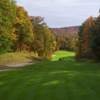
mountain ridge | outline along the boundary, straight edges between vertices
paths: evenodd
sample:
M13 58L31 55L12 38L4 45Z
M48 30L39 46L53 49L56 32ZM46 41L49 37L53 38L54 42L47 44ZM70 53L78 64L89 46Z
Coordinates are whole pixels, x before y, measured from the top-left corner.
M68 35L67 36L69 35L74 36L72 35L77 35L79 30L79 27L81 26L70 26L66 27L56 28L50 28L51 31L56 35L66 35L64 36Z

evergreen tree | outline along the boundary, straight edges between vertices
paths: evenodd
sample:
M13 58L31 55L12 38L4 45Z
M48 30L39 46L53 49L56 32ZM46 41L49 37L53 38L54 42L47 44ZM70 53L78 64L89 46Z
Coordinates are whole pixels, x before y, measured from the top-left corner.
M95 17L94 23L95 23L93 28L92 29L91 43L91 47L96 58L96 59L100 60L100 17L99 15L96 19Z

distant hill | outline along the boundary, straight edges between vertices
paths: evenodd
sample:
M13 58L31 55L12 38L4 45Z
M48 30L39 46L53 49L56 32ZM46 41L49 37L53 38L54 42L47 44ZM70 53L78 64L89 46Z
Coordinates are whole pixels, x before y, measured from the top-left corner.
M50 28L50 29L55 35L60 36L69 36L67 37L72 36L77 35L77 34L79 30L79 26L69 26L71 27L58 28Z

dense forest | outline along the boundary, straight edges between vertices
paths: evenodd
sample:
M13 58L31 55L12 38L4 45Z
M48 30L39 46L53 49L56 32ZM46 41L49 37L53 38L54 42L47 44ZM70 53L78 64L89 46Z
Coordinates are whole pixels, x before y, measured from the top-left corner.
M76 34L75 36L73 35L65 36L61 33L62 35L58 36L60 35L55 34L55 32L50 29L45 22L43 17L39 16L29 16L27 12L23 7L16 5L16 2L13 0L1 0L0 3L0 38L0 53L12 52L16 52L27 51L32 52L32 51L36 53L40 56L42 57L51 58L52 53L57 50L61 49L62 50L74 50L75 48Z
M92 16L90 17L84 22L80 28L79 35L78 34L79 38L78 45L77 54L77 58L82 58L93 59L100 60L100 16L93 18Z
M52 53L57 50L72 50L76 51L76 58L91 58L100 59L100 20L100 16L96 17L97 18L90 17L80 26L80 30L77 26L77 33L73 33L73 34L67 32L67 36L66 34L66 30L63 28L62 34L59 30L58 34L57 31L57 29L53 29L49 28L47 24L45 22L43 17L39 16L29 16L27 12L23 7L16 5L16 2L13 0L1 0L0 3L0 53L13 52L19 52L23 51L34 52L38 54L38 56L44 57L47 58L51 58ZM60 35L59 36L59 31L60 33ZM78 28L79 29L79 33L78 30Z
M0 53L20 51L20 52L24 50L37 52L39 56L49 57L54 50L55 41L55 37L54 36L49 29L47 25L44 21L44 18L40 17L30 17L27 12L24 8L16 5L15 1L11 0L1 0L0 3Z

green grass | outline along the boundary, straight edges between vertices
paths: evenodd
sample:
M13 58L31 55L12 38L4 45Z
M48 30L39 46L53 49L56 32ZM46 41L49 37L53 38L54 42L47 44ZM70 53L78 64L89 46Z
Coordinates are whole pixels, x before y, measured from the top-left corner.
M75 53L74 52L66 51L68 52L64 51L57 51L57 53L56 51L52 57L52 61L55 61L60 59L61 58L67 57L67 58L75 55Z
M23 68L12 71L4 72L0 72L0 100L100 100L100 64L98 63L80 62L76 62L72 56L72 53L60 51L58 52L56 52L54 58L52 59L58 58L63 56L60 55L64 55L65 59L61 61L44 61L40 63L36 64ZM66 53L66 57L65 55ZM68 53L68 57L67 55Z

